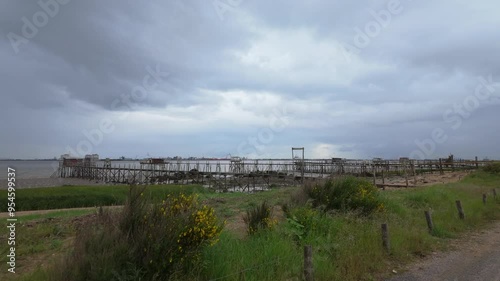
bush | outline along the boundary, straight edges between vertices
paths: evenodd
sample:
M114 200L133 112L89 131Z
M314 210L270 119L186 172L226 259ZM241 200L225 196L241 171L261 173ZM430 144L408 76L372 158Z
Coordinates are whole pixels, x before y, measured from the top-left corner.
M490 163L483 167L483 170L486 172L493 174L500 174L500 162L492 162L494 163Z
M135 255L138 263L143 265L147 272L154 272L159 274L159 276L169 276L175 272L182 272L191 264L199 261L201 250L204 246L213 245L218 242L218 237L222 229L222 225L218 223L213 207L202 206L198 203L196 195L192 195L186 196L182 194L177 197L168 196L162 203L156 205L144 215L140 231L134 238L137 247Z
M287 233L297 240L301 241L305 237L313 230L316 228L319 222L319 215L318 211L309 207L304 206L286 210L285 213L287 217L287 222L286 229Z
M262 229L266 229L270 228L278 222L272 219L272 210L270 206L264 201L260 206L256 206L251 208L252 209L247 210L246 215L244 215L243 219L247 226L247 230L249 234L253 234L257 232Z
M199 204L196 195L168 195L161 203L151 204L143 196L144 188L131 187L127 201L121 213L100 212L95 222L81 228L75 240L75 249L62 265L56 266L61 269L53 275L52 280L167 280L181 276L188 276L193 273L190 269L200 261L200 256L205 246L214 245L217 241L223 226L217 219L212 208Z
M332 210L349 211L360 211L362 214L367 215L377 211L383 211L384 207L376 186L365 180L349 176L336 179L329 180L321 184L306 184L304 188L306 193L313 201L313 206L322 208L326 211Z

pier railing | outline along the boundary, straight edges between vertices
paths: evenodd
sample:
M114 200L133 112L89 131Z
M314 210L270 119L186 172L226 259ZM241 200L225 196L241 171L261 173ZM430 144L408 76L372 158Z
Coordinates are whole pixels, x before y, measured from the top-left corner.
M397 175L406 177L408 187L408 177L414 176L418 174L460 170L472 170L484 165L488 161L462 160L447 161L442 159L434 160L344 160L320 159L294 160L281 160L259 159L257 160L233 161L195 161L189 160L168 162L160 164L151 164L131 163L127 164L115 163L94 163L90 165L73 165L65 166L62 161L56 174L60 177L80 178L110 183L125 183L152 184L166 183L187 184L201 184L218 189L226 190L233 189L267 188L273 185L287 185L301 183L305 179L319 179L339 175L349 175L369 177L373 177L376 184L379 179L383 181L379 185L385 184L384 177Z

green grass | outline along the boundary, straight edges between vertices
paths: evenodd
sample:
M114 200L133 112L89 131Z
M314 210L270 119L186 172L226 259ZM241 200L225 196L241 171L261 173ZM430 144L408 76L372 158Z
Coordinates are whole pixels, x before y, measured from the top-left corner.
M230 232L223 235L219 244L207 250L205 254L207 264L202 280L227 276L224 280L264 280L279 280L293 278L300 279L302 267L302 253L304 245L312 245L315 276L316 280L376 280L401 264L426 255L433 251L445 249L449 239L458 237L465 232L477 229L490 221L500 219L500 199L494 200L490 197L486 205L482 204L482 193L491 193L491 188L500 185L500 176L477 172L458 183L439 185L423 188L409 189L381 192L386 212L368 217L364 217L351 213L338 212L331 214L324 214L317 212L313 215L311 231L302 236L296 234L302 230L292 223L283 220L274 230L242 239L235 238ZM386 253L381 244L380 223L388 223L391 242L391 254ZM435 227L433 233L428 233L424 211L431 209ZM466 214L466 220L459 220L454 200L461 200ZM267 264L278 263L271 266Z
M34 214L18 216L18 218L17 216L18 222L23 222L27 221L44 219L57 218L77 217L93 213L97 212L96 211L96 209L80 209L76 210L71 210L55 211L51 211L44 214Z
M129 186L63 186L61 187L55 187L28 189L17 189L15 201L16 205L16 211L41 210L85 207L102 206L123 205L129 190ZM149 186L146 190L146 195L155 198L161 198L168 194L174 194L182 192L186 194L197 193L203 193L207 190L198 185L160 185L156 186ZM3 189L0 193L0 202L7 202L7 191ZM0 204L0 212L7 212L7 204Z
M218 216L222 218L233 219L237 216L239 216L251 208L259 205L266 200L271 206L281 205L286 202L295 189L293 186L289 188L284 188L274 189L263 192L258 192L250 194L246 193L204 193L200 195L200 199L206 204L213 206Z
M0 274L0 280L39 280L37 276L45 276L46 274L41 270L36 270L36 266L49 261L60 254L67 251L71 241L75 234L75 230L71 222L75 215L82 215L82 212L66 212L68 211L37 216L27 216L19 217L16 226L16 274L7 273L7 267L2 266ZM9 247L6 240L2 238L0 241L0 263L6 264L7 255ZM0 230L0 237L6 237L7 233L7 228L3 226ZM22 273L30 272L34 267L36 273L27 275Z
M286 280L300 275L302 260L301 252L296 250L297 248L293 241L284 238L276 231L266 231L251 236L244 240L239 239L229 232L225 232L221 235L220 242L206 251L203 258L206 262L205 269L200 279L211 279L222 278L222 280Z

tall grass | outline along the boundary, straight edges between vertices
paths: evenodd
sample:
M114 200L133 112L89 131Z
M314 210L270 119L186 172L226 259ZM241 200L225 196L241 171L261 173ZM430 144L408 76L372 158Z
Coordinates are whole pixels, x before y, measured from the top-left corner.
M221 234L221 242L210 248L206 248L204 253L205 267L198 278L201 280L208 280L220 278L220 280L245 280L249 281L253 280L257 281L264 280L292 280L301 274L302 255L293 241L288 239L284 239L279 231L262 231L250 236L243 240L226 231Z
M227 276L224 280L279 280L301 279L303 258L302 251L304 245L312 245L315 280L374 280L402 264L427 255L431 252L442 249L448 239L457 237L466 231L473 230L492 220L500 219L500 200L490 199L484 206L480 196L487 191L491 194L491 186L500 184L500 176L478 173L466 178L463 182L422 188L380 192L377 196L384 205L384 211L367 216L361 216L355 211L328 213L312 209L309 204L291 207L286 211L288 219L280 223L272 230L248 237L242 240L236 238L229 233L223 233L220 244L215 247L206 249L205 258L207 265L200 279L204 280ZM392 247L389 254L382 247L380 228L381 223L388 223ZM424 215L424 210L432 209L435 231L429 235ZM459 220L454 200L461 200L466 213L466 220ZM295 201L307 202L303 197L295 195ZM273 264L272 268L265 264Z
M247 232L250 234L254 234L260 230L267 229L271 228L275 223L272 217L272 207L268 205L265 200L262 204L249 208L246 213L243 217L243 219L247 226Z

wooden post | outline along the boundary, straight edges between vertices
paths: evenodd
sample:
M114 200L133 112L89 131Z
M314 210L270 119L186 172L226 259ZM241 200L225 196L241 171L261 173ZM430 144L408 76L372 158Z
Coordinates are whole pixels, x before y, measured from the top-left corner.
M479 157L475 156L475 165L477 170L479 166L478 165L478 158Z
M389 238L388 225L385 223L384 222L381 226L382 236L382 243L385 250L389 253L390 251L390 242Z
M459 218L462 220L466 219L465 218L465 215L463 210L462 205L460 200L456 200L456 206L459 214Z
M415 163L413 162L412 166L412 170L414 181L414 186L418 185L417 184L416 171L415 167Z
M123 179L120 178L121 174L121 164L119 164L118 167L118 181L119 183L123 183Z
M409 185L408 176L407 165L405 162L404 166L404 170L406 183L406 187L407 189Z
M127 177L127 182L128 184L132 184L134 182L132 182L133 180L131 176L131 165L129 162L128 166Z
M307 245L305 246L304 247L304 276L306 281L312 281L314 280L313 275L313 271L312 252L312 247L311 245Z
M483 204L486 204L487 202L487 195L485 194L483 194L482 197Z
M373 179L373 184L376 185L376 170L375 165L374 163L372 167Z
M442 164L442 160L440 157L439 162L440 174L443 175L444 173Z
M426 219L429 231L431 234L433 231L433 227L434 229L431 213L430 211L424 211L424 212Z
M384 169L382 169L382 180L383 190L385 190L385 178Z
M497 195L495 187L493 190L493 195L496 200Z
M142 174L143 164L139 164L139 169L137 171L136 180L136 184L138 185L142 184Z

